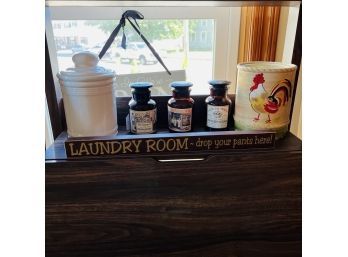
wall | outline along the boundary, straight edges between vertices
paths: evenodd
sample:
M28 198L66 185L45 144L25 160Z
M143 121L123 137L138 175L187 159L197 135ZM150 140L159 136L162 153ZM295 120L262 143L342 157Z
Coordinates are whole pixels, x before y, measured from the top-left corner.
M290 131L295 135L301 139L302 139L302 64L301 64L298 78L297 89L295 98L295 102L293 112L292 122L291 124Z
M285 7L284 5L281 9L277 42L276 59L277 62L291 63L294 44L296 33L298 15L299 15L299 7ZM299 69L300 69L295 100L293 113L290 130L293 134L302 139L302 63Z

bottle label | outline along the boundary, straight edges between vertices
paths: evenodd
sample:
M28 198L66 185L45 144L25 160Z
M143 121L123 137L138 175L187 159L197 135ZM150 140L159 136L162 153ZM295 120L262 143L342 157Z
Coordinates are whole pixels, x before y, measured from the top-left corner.
M151 133L155 132L155 125L157 117L156 116L156 109L152 109L154 110L142 111L138 111L130 110L130 118L131 132L136 134Z
M192 108L181 109L175 108L168 106L168 125L171 130L179 132L187 132L191 130L192 118Z
M229 105L221 106L213 106L208 104L207 107L207 127L219 129L226 128L228 124Z

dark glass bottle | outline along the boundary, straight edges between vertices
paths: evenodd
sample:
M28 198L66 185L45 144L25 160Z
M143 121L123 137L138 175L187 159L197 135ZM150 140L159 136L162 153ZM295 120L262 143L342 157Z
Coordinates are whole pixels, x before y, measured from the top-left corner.
M144 134L155 133L156 131L157 114L156 103L155 101L151 99L151 93L150 89L153 85L152 83L144 82L136 82L129 85L132 89L132 98L129 103L130 113L129 111L130 132L134 134Z
M230 83L229 81L219 80L212 80L208 82L210 85L210 95L205 100L207 108L207 114L206 129L209 131L223 131L228 130L228 120L230 115L232 100L227 96L228 86Z
M170 84L172 88L172 98L169 99L168 104L168 127L170 132L188 132L192 131L192 113L194 101L190 96L190 88L193 84L191 82L181 81L177 81Z

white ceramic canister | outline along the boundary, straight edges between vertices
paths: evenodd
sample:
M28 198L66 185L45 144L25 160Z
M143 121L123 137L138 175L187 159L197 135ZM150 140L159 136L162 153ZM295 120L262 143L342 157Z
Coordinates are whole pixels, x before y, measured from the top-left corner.
M238 64L237 90L236 92L234 117L235 127L238 130L258 130L275 131L277 139L283 137L288 130L288 126L290 122L290 113L293 96L295 73L297 66L292 64L287 64L276 62L263 62L248 62Z
M115 73L102 67L97 66L99 59L96 54L87 51L75 54L72 58L75 68L69 68L65 71L61 71L57 76L60 83L63 97L65 113L68 131L68 135L72 137L82 137L105 136L117 133L117 115L115 94L113 84L115 77Z

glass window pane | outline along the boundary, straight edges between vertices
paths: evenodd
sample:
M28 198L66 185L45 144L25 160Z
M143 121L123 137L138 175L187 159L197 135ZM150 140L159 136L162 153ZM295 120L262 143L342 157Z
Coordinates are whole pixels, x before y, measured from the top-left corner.
M125 32L127 39L127 46L126 50L121 47L122 30L100 62L99 65L116 71L116 92L118 96L131 95L128 86L129 82L146 80L153 82L155 86L152 91L153 95L170 95L171 91L168 84L175 80L185 80L193 82L192 94L207 94L208 90L207 81L213 78L213 65L215 25L213 19L191 19L189 20L145 20L139 22L141 30L162 58L169 70L173 72L172 76L168 75L142 40L128 23L125 28ZM104 44L117 22L109 20L79 20L75 21L61 20L53 20L53 28L54 38L56 45L59 70L64 70L73 66L71 58L74 53L86 50L99 54Z

